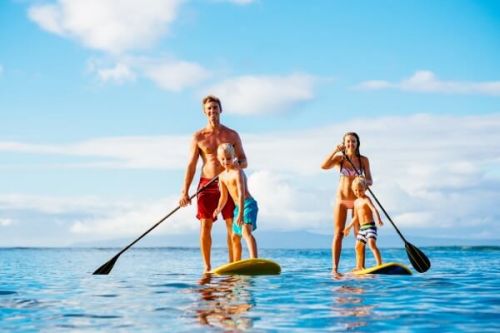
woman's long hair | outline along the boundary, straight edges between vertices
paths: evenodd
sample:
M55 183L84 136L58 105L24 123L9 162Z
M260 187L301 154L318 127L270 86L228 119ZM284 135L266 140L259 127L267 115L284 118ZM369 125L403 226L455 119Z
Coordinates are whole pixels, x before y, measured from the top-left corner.
M345 144L345 138L348 136L354 136L356 138L357 142L356 152L356 156L360 157L361 156L360 151L360 142L359 135L357 133L353 132L346 132L343 137L343 142L341 143Z

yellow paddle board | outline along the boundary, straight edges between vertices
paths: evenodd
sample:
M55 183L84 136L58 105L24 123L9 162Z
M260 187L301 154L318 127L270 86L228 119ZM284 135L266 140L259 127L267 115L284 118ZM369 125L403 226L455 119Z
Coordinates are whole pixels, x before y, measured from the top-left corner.
M410 275L413 273L405 265L398 263L393 262L389 262L378 266L374 266L363 270L353 272L354 275L376 274L397 275Z
M273 275L280 274L281 268L277 263L273 261L268 259L258 258L252 259L245 259L220 266L210 271L210 273L214 274L223 275Z

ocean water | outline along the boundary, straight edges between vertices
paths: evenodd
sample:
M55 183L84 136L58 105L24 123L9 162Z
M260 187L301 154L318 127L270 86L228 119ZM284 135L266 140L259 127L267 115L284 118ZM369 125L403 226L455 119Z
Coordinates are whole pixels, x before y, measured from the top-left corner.
M109 276L95 276L90 273L117 253L119 249L0 249L0 332L9 332L283 332L383 332L387 331L410 332L500 332L500 247L431 247L422 249L432 261L432 268L425 274L415 273L411 276L370 276L363 278L346 277L333 279L329 273L331 267L329 250L291 250L261 249L261 256L275 260L281 264L283 273L278 276L202 276L199 249L165 248L132 248L121 256ZM381 249L384 261L396 261L408 264L405 249ZM353 267L354 258L352 249L344 249L341 269L347 270ZM225 249L213 249L213 266L225 263L226 255ZM367 253L367 264L373 264L371 253Z

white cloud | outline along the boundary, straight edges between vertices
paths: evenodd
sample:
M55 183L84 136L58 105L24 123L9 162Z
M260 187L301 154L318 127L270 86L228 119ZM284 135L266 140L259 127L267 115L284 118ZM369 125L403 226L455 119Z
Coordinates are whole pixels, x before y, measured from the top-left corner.
M178 205L177 198L173 197L169 199L162 199L152 203L150 202L132 205L127 208L108 214L97 217L90 217L72 222L70 229L71 233L83 236L91 236L99 238L114 238L122 236L137 235L141 234L163 218L173 209ZM199 225L195 221L193 206L189 206L180 210L170 218L162 222L165 226L168 222L168 227L164 227L160 226L155 230L155 234L167 234L172 235L189 233L198 231Z
M284 76L244 76L228 79L203 90L202 96L213 94L221 97L224 101L224 110L230 113L247 115L254 114L274 113L284 111L299 103L314 99L314 88L317 78L311 75L303 74L291 74ZM117 60L109 59L93 59L89 61L88 67L90 72L97 74L100 80L104 82L109 81L120 83L134 80L139 75L151 80L161 89L173 92L180 92L186 89L198 87L213 76L213 72L198 63L170 58L157 59L149 57L139 57L121 56Z
M458 81L443 81L437 78L437 77L433 72L425 70L417 71L413 76L412 76L399 82L392 83L388 81L378 80L366 81L359 84L356 88L363 90L375 90L392 89L415 92L428 93L464 94L476 94L500 96L500 81L480 82Z
M361 136L361 152L369 157L375 183L372 189L404 234L436 235L478 237L485 234L500 217L500 174L495 171L500 169L500 114L478 116L444 116L416 115L408 117L389 117L353 120L311 130L254 135L241 133L250 167L247 171L250 190L260 205L259 226L262 230L312 230L331 234L332 224L332 204L338 181L338 172L320 170L320 164L347 130L356 130ZM56 154L97 157L92 167L98 167L103 157L111 160L104 167L153 169L158 168L184 170L187 159L189 136L105 138L66 145L46 145L11 143L0 143L0 151L14 153L35 154ZM171 193L171 199L154 202L110 204L110 200L100 200L89 198L59 199L24 197L0 197L0 210L36 210L49 214L60 214L69 210L87 212L85 217L71 220L72 234L98 238L111 236L111 230L117 231L117 235L135 233L163 214L162 208L176 205L177 193ZM186 209L172 220L172 229L179 233L192 231L198 227L194 222L194 211ZM6 218L18 220L15 216L2 215ZM387 228L392 229L387 221Z
M135 74L129 66L123 63L117 63L114 67L110 68L102 69L97 69L97 73L100 80L105 82L107 81L111 81L116 83L121 84L126 82L135 80L136 76Z
M247 5L255 2L255 0L226 0L229 2L239 5Z
M131 206L132 202L124 202L106 201L101 198L89 196L81 197L60 197L18 194L2 194L0 197L0 209L5 210L33 210L41 213L52 214L62 214L76 212L85 212L89 214L98 214L108 210L120 210Z
M254 197L258 199L259 211L259 221L262 229L280 230L287 231L306 229L309 230L324 230L324 222L329 220L330 210L323 210L320 203L328 206L329 198L324 196L318 197L319 190L310 188L303 189L295 183L293 178L276 172L264 171L259 171L251 174L248 179L248 187Z
M51 4L32 5L29 10L29 17L41 27L46 30L55 34L75 39L88 47L113 53L120 53L127 50L147 47L151 45L162 36L168 32L168 26L175 20L181 0L148 0L147 4L133 0L60 0Z
M157 86L166 91L179 92L189 88L197 86L209 78L213 73L198 63L179 60L171 58L157 59L146 57L140 57L122 56L117 59L94 58L90 60L87 67L90 73L96 74L101 82L113 82L119 84L135 80L137 76L142 76L154 82Z
M403 168L412 177L433 177L438 166L451 172L446 172L439 180L444 181L452 174L459 175L458 179L464 179L463 176L474 175L478 168L484 171L491 168L499 162L500 148L495 143L500 141L500 115L470 116L434 116L422 114L408 117L388 117L369 119L359 119L313 129L300 131L262 134L241 134L252 168L259 170L281 171L308 175L320 173L318 167L323 157L341 138L346 129L357 129L362 135L362 150L370 148L370 153L383 156L384 160L393 158L397 168ZM173 136L125 137L98 138L69 144L36 144L16 142L0 142L0 151L14 153L96 157L92 161L96 167L101 162L103 167L157 169L184 169L187 157L190 135ZM467 156L473 156L479 160L472 160ZM437 163L426 163L435 159ZM387 127L392 130L387 134Z
M8 219L0 218L0 227L4 227L9 226L13 224L13 220L12 219Z
M0 213L18 215L16 224L12 218L0 218L0 227L5 226L16 227L28 234L42 223L46 225L47 232L54 232L54 228L64 236L58 241L52 239L50 245L64 245L101 239L120 238L118 237L139 235L157 222L178 205L176 196L154 200L141 201L89 196L81 197L64 197L32 195L12 194L8 195L0 195ZM172 235L189 233L197 231L199 226L194 218L194 205L182 209L162 224L168 223L168 227L159 226L154 233ZM38 236L42 239L34 244L43 245L43 231ZM22 232L16 232L17 238L22 239Z
M244 76L228 79L220 83L205 90L204 94L210 93L219 96L224 102L223 108L227 113L241 114L245 115L271 113L279 112L291 107L298 103L308 101L314 98L313 88L316 81L316 77L305 74L292 74L285 76Z
M2 65L0 65L0 76L3 74L4 70L4 69Z
M145 76L149 78L157 84L161 88L168 91L178 92L185 89L199 84L210 77L210 71L204 68L200 64L184 61L163 61L154 63L150 62L144 66L144 70Z
M30 19L37 23L44 29L48 31L56 34L61 35L65 34L62 21L64 20L62 11L61 6L65 6L60 3L59 5L45 4L47 5L36 5L30 8L28 12Z
M72 144L55 145L45 144L28 144L13 142L0 142L0 151L30 154L44 154L68 156L81 156L93 158L90 162L60 164L59 167L106 168L124 168L136 169L140 168L153 169L159 168L164 169L176 169L184 167L186 162L188 152L186 151L189 144L190 137L186 136L160 136L156 137L135 137L103 138L90 140ZM163 153L169 150L169 154Z

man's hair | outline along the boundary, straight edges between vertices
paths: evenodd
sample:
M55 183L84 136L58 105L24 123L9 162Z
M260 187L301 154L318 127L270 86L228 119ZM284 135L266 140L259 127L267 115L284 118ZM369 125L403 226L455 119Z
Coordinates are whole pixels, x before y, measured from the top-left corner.
M233 145L229 143L223 143L219 145L217 149L218 152L223 152L229 154L233 157L237 156L236 155L235 150Z
M207 95L207 96L203 98L202 103L203 106L208 103L211 102L216 102L218 105L220 110L222 111L222 108L220 99L218 97L211 95Z
M356 176L351 185L353 189L359 186L361 186L365 189L367 188L366 183L366 181L364 177L362 176Z

